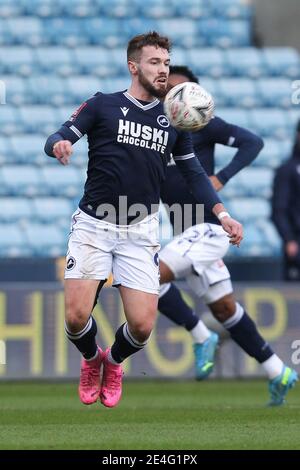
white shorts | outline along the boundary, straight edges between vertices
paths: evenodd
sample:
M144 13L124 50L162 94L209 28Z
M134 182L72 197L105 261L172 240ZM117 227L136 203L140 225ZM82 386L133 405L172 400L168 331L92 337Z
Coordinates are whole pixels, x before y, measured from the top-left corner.
M219 299L233 291L229 272L222 259L229 247L229 239L226 233L220 225L204 223L189 228L164 247L160 253L160 260L164 262L174 274L175 279L185 279L195 294L203 299L205 303L209 304Z
M114 280L113 285L119 285L155 294L159 294L159 268L158 253L160 246L158 237L159 231L159 219L158 214L151 214L140 222L132 225L116 225L94 218L79 209L73 214L66 261L65 279L85 279L106 280L112 272Z

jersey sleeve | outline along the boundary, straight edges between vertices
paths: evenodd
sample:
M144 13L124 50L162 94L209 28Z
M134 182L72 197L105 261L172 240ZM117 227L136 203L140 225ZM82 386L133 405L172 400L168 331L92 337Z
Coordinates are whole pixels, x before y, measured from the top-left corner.
M68 120L63 124L61 128L58 132L63 135L65 139L71 140L72 143L77 141L93 127L96 121L97 111L98 106L99 108L99 95L97 95L82 103L74 112Z
M231 124L218 117L214 117L207 127L207 137L211 143L218 143L238 149L233 158L228 165L221 169L216 175L222 184L224 184L231 178L245 167L249 165L257 156L264 145L263 140L258 136L247 129Z
M55 143L61 140L69 140L73 144L77 142L83 135L89 132L89 131L94 125L96 121L97 113L97 106L99 106L99 94L96 95L80 105L80 107L76 109L69 119L60 127L60 129L53 134L49 136L45 144L44 150L47 155L54 157L53 151L53 147Z

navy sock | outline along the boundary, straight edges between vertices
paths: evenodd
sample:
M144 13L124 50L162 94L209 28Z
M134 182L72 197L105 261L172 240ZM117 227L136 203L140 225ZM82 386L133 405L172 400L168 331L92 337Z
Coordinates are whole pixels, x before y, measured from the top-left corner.
M174 284L171 284L169 289L159 297L158 306L158 310L172 321L177 324L184 327L188 331L192 330L197 324L199 320L198 316L194 313L192 309L187 305L183 299L179 290Z
M236 307L242 309L240 317L236 323L230 321L231 319L227 320L223 325L229 332L233 340L250 356L256 359L260 363L262 363L271 357L274 353L269 345L259 333L255 324L249 316L242 308L238 303Z
M121 363L125 359L130 356L143 349L147 342L141 343L134 339L128 328L128 324L125 323L119 327L116 333L115 337L115 341L111 348L111 356L117 363Z
M68 338L77 348L81 353L85 359L89 359L93 358L96 354L97 350L96 338L97 330L97 326L96 322L91 315L86 325L80 332L76 333L72 333L68 331L67 326L65 326L65 331Z

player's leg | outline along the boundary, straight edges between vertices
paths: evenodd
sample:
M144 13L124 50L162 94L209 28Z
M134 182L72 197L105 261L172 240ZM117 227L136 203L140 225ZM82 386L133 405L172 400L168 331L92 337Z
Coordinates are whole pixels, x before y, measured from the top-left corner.
M68 338L77 348L81 352L82 356L79 390L79 395L82 402L86 404L94 403L98 399L100 392L100 368L103 357L103 353L96 343L97 326L92 314L93 309L100 290L111 269L112 261L112 256L105 244L110 242L101 241L105 246L105 251L100 250L98 244L98 221L78 210L73 217L73 221L68 246L65 274L65 331ZM93 242L98 245L93 247Z
M104 405L110 407L116 406L122 395L122 363L125 359L143 349L146 345L154 324L156 316L159 288L159 278L158 251L160 247L158 241L158 218L149 216L146 220L132 227L126 233L126 229L119 228L119 242L114 252L113 269L114 285L119 287L124 307L126 322L118 328L113 345L105 352L102 386L100 398ZM147 220L150 222L147 230Z
M227 279L214 284L209 288L204 298L214 316L227 330L234 341L250 356L256 359L257 362L261 364L269 379L269 389L271 396L270 405L280 405L284 402L284 398L289 389L294 385L297 379L297 373L283 364L281 359L277 356L269 345L259 333L255 324L243 307L236 301L232 292L231 282Z
M202 224L198 226L192 227L176 238L163 249L160 254L161 280L161 288L158 307L160 312L179 325L183 326L192 336L194 343L196 378L200 380L208 376L213 370L214 357L218 341L218 335L210 331L196 314L184 301L177 287L173 284L168 284L169 280L184 278L188 279L195 278L193 289L200 298L208 287L204 274L207 267L227 251L228 247L228 238L221 227L210 224Z

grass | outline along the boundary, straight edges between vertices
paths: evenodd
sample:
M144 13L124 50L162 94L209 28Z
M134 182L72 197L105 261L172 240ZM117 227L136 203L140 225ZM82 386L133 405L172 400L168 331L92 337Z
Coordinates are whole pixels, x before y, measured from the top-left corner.
M268 399L266 382L258 381L210 381L202 382L146 381L125 382L123 399L116 409L107 409L98 403L88 407L81 404L77 396L77 385L68 383L1 383L0 388L0 449L103 449L107 450L150 449L162 450L175 449L205 450L212 449L300 449L300 386L289 393L287 405L279 408L268 408L264 405Z

